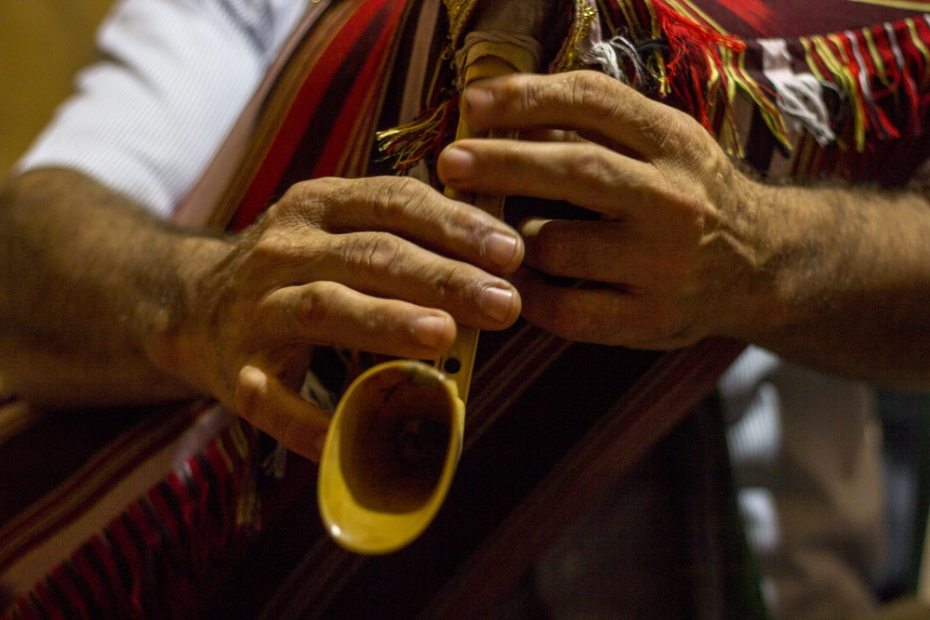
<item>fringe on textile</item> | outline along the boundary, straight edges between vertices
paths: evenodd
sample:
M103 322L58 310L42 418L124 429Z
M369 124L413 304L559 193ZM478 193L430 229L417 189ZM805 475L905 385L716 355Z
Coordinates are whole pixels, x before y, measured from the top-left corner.
M253 484L255 438L252 430L236 420L231 426L180 467L134 502L82 544L0 615L3 620L26 618L182 617L203 603L204 587L212 584L211 563L258 527L257 496Z
M566 8L571 14L563 44L549 65L550 73L589 68L606 72L646 95L679 107L701 122L733 156L742 157L747 132L734 118L736 97L748 98L786 157L810 137L819 145L863 153L902 135L917 136L925 131L930 103L930 12L844 32L792 39L742 39L726 32L691 0L573 0ZM404 172L423 159L430 166L452 135L458 97L448 77L443 88L435 93L428 109L415 122L379 133L380 148L397 171ZM463 37L478 0L444 0L449 14L449 58Z

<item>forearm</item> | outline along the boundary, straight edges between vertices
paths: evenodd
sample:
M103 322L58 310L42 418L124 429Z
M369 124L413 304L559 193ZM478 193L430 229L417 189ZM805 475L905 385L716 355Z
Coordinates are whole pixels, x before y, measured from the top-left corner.
M190 237L155 218L108 189L79 174L62 170L41 170L7 181L0 196L0 368L5 388L42 405L98 405L153 402L193 395L194 389L154 367L147 350L155 334L165 333L189 301L181 257L194 249Z
M752 319L740 336L770 349L789 359L823 369L895 387L930 388L930 206L926 195L918 191L893 192L843 188L768 187L764 190L759 208L768 211L770 225L761 227L758 232L779 240L764 271L771 281L770 296L757 296L758 307L746 315Z

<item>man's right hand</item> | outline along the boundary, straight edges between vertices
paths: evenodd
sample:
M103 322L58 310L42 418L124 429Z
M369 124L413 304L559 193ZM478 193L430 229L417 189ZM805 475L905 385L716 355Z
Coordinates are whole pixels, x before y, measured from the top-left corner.
M456 321L483 329L502 329L512 324L520 314L520 297L504 277L518 268L523 256L522 240L509 226L475 208L448 199L426 185L410 179L389 177L358 180L322 179L297 184L249 229L230 240L191 238L182 242L187 301L181 314L164 322L148 348L158 368L214 396L293 450L316 458L329 419L296 395L314 345L329 345L417 359L431 359L446 351L454 341Z

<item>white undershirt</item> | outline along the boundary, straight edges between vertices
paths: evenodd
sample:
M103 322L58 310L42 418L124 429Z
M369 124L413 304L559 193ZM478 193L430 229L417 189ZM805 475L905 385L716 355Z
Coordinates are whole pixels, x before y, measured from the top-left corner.
M21 170L55 166L74 168L123 193L160 214L168 215L207 165L263 75L266 68L306 8L306 0L124 0L118 3L97 36L102 59L78 75L75 95L59 108L53 121L17 165Z

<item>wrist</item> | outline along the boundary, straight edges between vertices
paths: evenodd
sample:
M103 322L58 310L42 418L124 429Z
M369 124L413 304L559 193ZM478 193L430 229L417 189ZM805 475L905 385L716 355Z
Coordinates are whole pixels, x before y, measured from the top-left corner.
M720 331L722 335L752 342L756 342L761 334L777 331L794 322L801 320L802 276L813 250L811 242L812 214L794 188L770 184L736 173L730 186L729 203L725 209L726 229L740 268L735 269L737 285L730 301L731 309L725 315L729 321Z
M174 290L156 300L156 307L144 338L146 355L157 370L187 385L199 394L220 394L214 383L213 373L207 372L206 362L214 353L211 349L209 309L213 306L209 298L216 296L210 275L230 252L230 244L218 238L192 236L182 238L176 243L173 252Z

